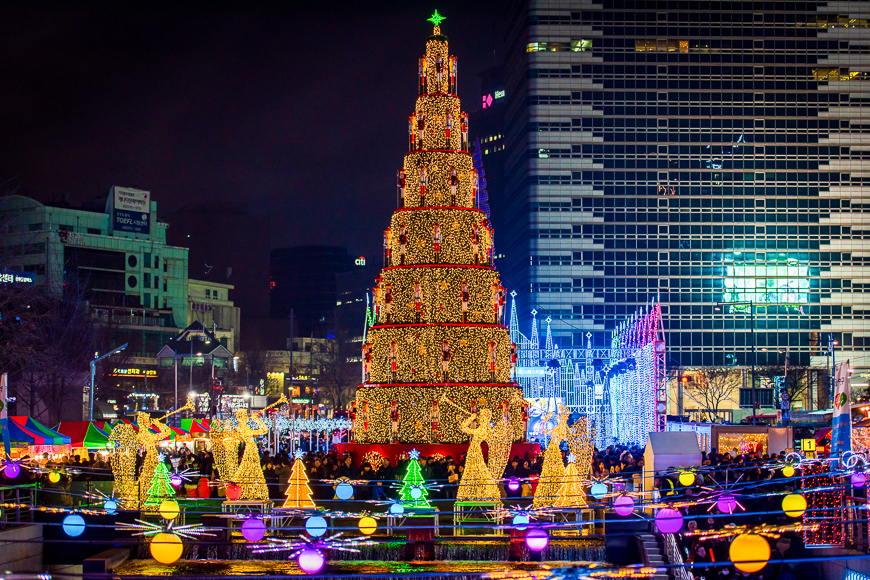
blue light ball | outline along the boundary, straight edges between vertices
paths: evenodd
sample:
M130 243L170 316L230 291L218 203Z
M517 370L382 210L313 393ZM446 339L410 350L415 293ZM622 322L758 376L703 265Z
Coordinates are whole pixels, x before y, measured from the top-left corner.
M327 531L327 522L322 516L310 516L305 523L306 532L313 537L319 537L325 535Z
M118 506L114 500L110 499L105 502L103 506L107 513L107 514L112 515L116 514Z
M401 515L405 512L404 506L400 503L394 503L390 505L389 510L390 514L397 516Z
M595 483L590 490L591 495L597 499L601 499L607 495L608 491L607 485L600 483Z
M86 525L82 516L78 514L69 514L63 519L62 524L63 529L66 534L71 537L78 537L84 532Z
M345 482L341 482L343 483L338 484L335 490L336 497L341 500L348 500L353 497L354 491L353 486Z
M519 530L525 530L530 521L529 515L519 514L514 516L512 520L512 524Z

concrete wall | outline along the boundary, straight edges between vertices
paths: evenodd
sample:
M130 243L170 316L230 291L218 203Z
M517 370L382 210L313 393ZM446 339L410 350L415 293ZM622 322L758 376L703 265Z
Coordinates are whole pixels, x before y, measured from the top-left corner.
M43 573L43 557L42 524L28 524L0 530L0 570L18 573L25 572Z

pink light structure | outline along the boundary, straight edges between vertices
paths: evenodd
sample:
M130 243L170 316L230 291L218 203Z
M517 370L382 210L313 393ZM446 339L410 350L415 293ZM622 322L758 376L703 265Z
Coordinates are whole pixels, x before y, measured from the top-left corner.
M661 508L655 516L655 521L657 528L660 533L675 533L681 530L683 523L683 515L678 510L671 508Z
M628 495L621 495L614 500L614 509L618 515L625 517L630 515L634 512L635 503L632 497Z
M543 551L547 546L549 542L549 537L547 531L540 528L532 528L527 531L525 537L525 542L530 551L538 552Z
M315 548L304 548L299 554L297 558L297 563L302 570L308 574L315 574L321 571L325 564L325 556L321 551Z

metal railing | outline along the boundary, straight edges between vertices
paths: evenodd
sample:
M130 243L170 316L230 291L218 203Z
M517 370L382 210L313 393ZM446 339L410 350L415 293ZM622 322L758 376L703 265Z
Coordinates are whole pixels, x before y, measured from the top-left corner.
M662 534L664 539L665 547L667 554L668 560L672 567L673 577L677 580L694 580L694 575L686 566L681 552L676 540L675 534L670 533Z
M0 504L5 504L0 511L0 523L20 523L33 521L33 511L31 508L36 505L35 497L38 488L37 484L29 484L18 486L8 486L0 487Z

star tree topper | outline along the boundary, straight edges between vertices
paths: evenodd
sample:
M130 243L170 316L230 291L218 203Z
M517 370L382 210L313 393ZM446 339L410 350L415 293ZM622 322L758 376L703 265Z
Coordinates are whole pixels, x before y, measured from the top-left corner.
M294 453L294 458L297 459L301 459L304 457L304 453L301 449L297 449Z
M446 18L440 15L436 9L433 15L429 18L427 20L433 23L436 27L440 26L441 22L446 19Z
M412 449L409 453L409 458L413 460L418 460L420 456L420 452L416 449ZM437 15L437 10L436 13Z

